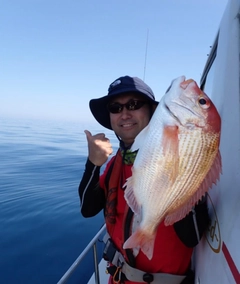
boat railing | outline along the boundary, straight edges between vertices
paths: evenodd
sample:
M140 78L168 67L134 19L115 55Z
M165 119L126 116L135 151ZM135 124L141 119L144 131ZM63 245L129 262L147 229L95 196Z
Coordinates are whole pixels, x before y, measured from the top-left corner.
M93 238L74 262L65 273L62 277L57 283L58 284L66 284L69 278L75 270L85 257L90 250L93 249L94 264L95 278L95 282L96 284L100 284L100 280L99 273L98 264L97 247L97 243L98 239L101 235L106 229L106 225L105 223L102 227Z

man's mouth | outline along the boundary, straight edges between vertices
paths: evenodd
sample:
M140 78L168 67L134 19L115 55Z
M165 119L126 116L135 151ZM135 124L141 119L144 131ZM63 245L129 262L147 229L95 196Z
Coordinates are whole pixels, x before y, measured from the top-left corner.
M126 124L121 124L121 127L125 128L134 126L136 124L134 123L128 123Z

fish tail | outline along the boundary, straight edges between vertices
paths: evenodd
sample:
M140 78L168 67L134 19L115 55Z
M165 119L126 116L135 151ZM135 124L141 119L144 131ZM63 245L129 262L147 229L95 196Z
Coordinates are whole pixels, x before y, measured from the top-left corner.
M142 251L148 258L149 260L152 259L153 253L154 243L156 234L148 234L140 229L135 232L127 239L123 245L124 250L125 249L130 248L134 248L139 247Z

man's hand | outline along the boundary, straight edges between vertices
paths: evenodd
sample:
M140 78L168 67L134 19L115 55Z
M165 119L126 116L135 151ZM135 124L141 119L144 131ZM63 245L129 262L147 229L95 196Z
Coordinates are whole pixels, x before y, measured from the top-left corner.
M87 138L88 146L88 157L91 162L95 165L98 166L102 166L107 160L109 156L110 155L111 155L113 151L112 146L108 138L106 138L104 133L99 133L95 135L93 135L87 130L83 131L85 132Z

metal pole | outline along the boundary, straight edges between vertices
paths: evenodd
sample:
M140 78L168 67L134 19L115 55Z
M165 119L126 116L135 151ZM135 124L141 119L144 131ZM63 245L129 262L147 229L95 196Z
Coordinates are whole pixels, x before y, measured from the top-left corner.
M79 256L70 267L62 277L57 283L58 284L62 284L66 283L68 279L80 263L86 255L90 249L91 249L98 239L98 238L106 229L106 224L103 225L103 226L98 232Z
M96 242L93 247L94 260L95 274L95 282L96 284L100 284L99 272L98 263L97 251L97 247Z
M147 58L147 54L148 44L148 40L149 30L147 30L147 38L146 42L145 57L144 68L143 81L145 81L146 66Z

